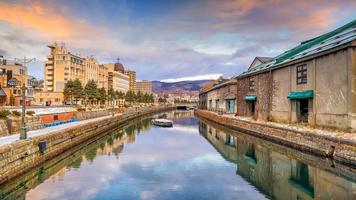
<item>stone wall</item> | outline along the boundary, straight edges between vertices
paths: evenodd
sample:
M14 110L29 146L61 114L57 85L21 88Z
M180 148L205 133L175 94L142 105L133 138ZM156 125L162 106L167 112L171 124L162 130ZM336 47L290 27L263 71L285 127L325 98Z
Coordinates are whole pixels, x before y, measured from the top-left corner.
M175 108L171 106L156 106L158 107L147 108L131 113L128 115L120 115L109 118L99 120L82 125L71 127L64 130L51 132L45 135L37 136L24 140L14 142L10 144L1 146L0 149L0 184L5 182L28 171L32 168L56 156L73 147L82 143L87 140L116 127L136 118L152 113ZM42 140L46 142L46 150L43 154L39 150L39 144Z
M9 134L9 133L6 120L0 120L0 137L3 136L5 136Z
M12 116L7 119L2 121L0 121L0 137L9 135L16 134L20 133L22 124L21 119L21 117L12 117ZM40 117L36 116L26 116L26 126L28 131L40 129L44 127L40 120Z
M108 115L112 114L111 113L111 112L107 110L103 110L99 111L94 111L82 112L78 112L77 114L77 118L79 121L88 119L100 117Z
M258 137L299 150L309 152L319 156L326 157L334 149L333 157L336 161L347 164L356 165L356 142L354 141L328 135L290 130L292 129L278 127L257 122L244 121L233 118L222 116L212 112L200 110L195 110L195 115L208 119L216 123L238 131Z
M255 113L253 116L255 119L262 120L267 120L269 115L270 104L271 94L271 77L269 73L264 73L252 76L255 84L254 88L254 92L249 90L250 81L250 77L240 78L237 81L237 101L236 99L237 107L237 114L240 116L252 116L252 115L249 102L245 101L245 96L250 95L256 95L257 97L255 104Z

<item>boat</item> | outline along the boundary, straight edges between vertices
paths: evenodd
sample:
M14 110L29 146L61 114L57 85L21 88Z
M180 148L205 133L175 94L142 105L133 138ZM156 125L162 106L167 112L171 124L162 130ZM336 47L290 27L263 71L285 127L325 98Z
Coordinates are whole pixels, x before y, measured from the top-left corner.
M163 127L173 127L173 121L166 119L154 119L151 121L153 125Z

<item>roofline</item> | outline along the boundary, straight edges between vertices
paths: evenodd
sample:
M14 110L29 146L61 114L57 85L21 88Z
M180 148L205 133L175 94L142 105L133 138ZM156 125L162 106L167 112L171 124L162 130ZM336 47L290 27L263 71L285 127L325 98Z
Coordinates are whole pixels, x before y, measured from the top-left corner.
M236 76L235 78L238 79L240 79L255 75L259 74L264 73L278 69L290 66L300 62L303 62L317 58L325 55L333 53L337 51L338 51L352 47L356 47L356 41L352 41L350 42L345 44L328 50L312 55L310 55L306 57L300 58L296 60L292 61L286 63L278 64L276 66L262 70L254 72L249 74Z
M223 83L217 85L205 91L199 92L199 94L201 94L209 92L213 90L218 89L224 86L233 85L238 83L235 82L231 80L233 80L236 78L234 77L229 80Z

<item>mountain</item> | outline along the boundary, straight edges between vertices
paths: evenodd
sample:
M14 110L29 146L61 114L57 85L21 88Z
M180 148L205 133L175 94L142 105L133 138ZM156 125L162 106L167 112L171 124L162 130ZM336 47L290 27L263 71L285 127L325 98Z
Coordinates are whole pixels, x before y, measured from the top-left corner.
M196 81L188 81L174 82L170 83L158 81L152 81L152 86L153 92L160 95L167 94L178 94L176 95L185 94L196 95L198 94L201 87L208 83L212 81L213 80L198 80Z

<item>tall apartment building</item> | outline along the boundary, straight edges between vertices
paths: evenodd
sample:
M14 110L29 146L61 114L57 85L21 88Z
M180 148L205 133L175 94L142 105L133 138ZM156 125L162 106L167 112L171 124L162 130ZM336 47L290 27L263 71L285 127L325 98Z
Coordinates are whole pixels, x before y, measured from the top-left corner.
M125 74L129 76L129 90L134 91L136 91L136 72L131 70L125 70Z
M140 91L143 94L152 94L152 83L151 81L143 80L141 81L137 81L136 84L136 92Z
M104 65L100 64L98 70L98 80L97 84L99 88L100 88L104 87L107 92L108 88L108 68Z
M113 64L111 63L109 64L104 64L105 68L106 66L108 70L108 87L109 89L113 89L115 91L121 91L126 93L129 89L129 76L124 74L124 69L122 65L123 64L117 63Z
M56 42L52 45L47 45L51 50L50 54L47 57L48 60L45 64L44 76L45 78L44 83L44 87L45 91L52 92L63 92L65 83L69 80L79 79L83 84L85 80L85 59L71 53L67 51L64 45L58 45Z
M99 75L98 77L99 71L99 64L95 58L93 57L88 57L84 59L85 73L85 75L83 85L88 84L86 83L90 80L94 80L97 84L98 83Z
M75 55L71 53L66 49L64 45L60 45L56 43L48 46L51 50L50 54L47 57L47 61L45 64L45 71L44 90L47 92L63 92L65 83L69 80L79 79L84 86L89 80L94 80L98 86L100 88L104 87L107 91L108 87L108 69L105 65L100 65L96 59L92 56L84 58Z

